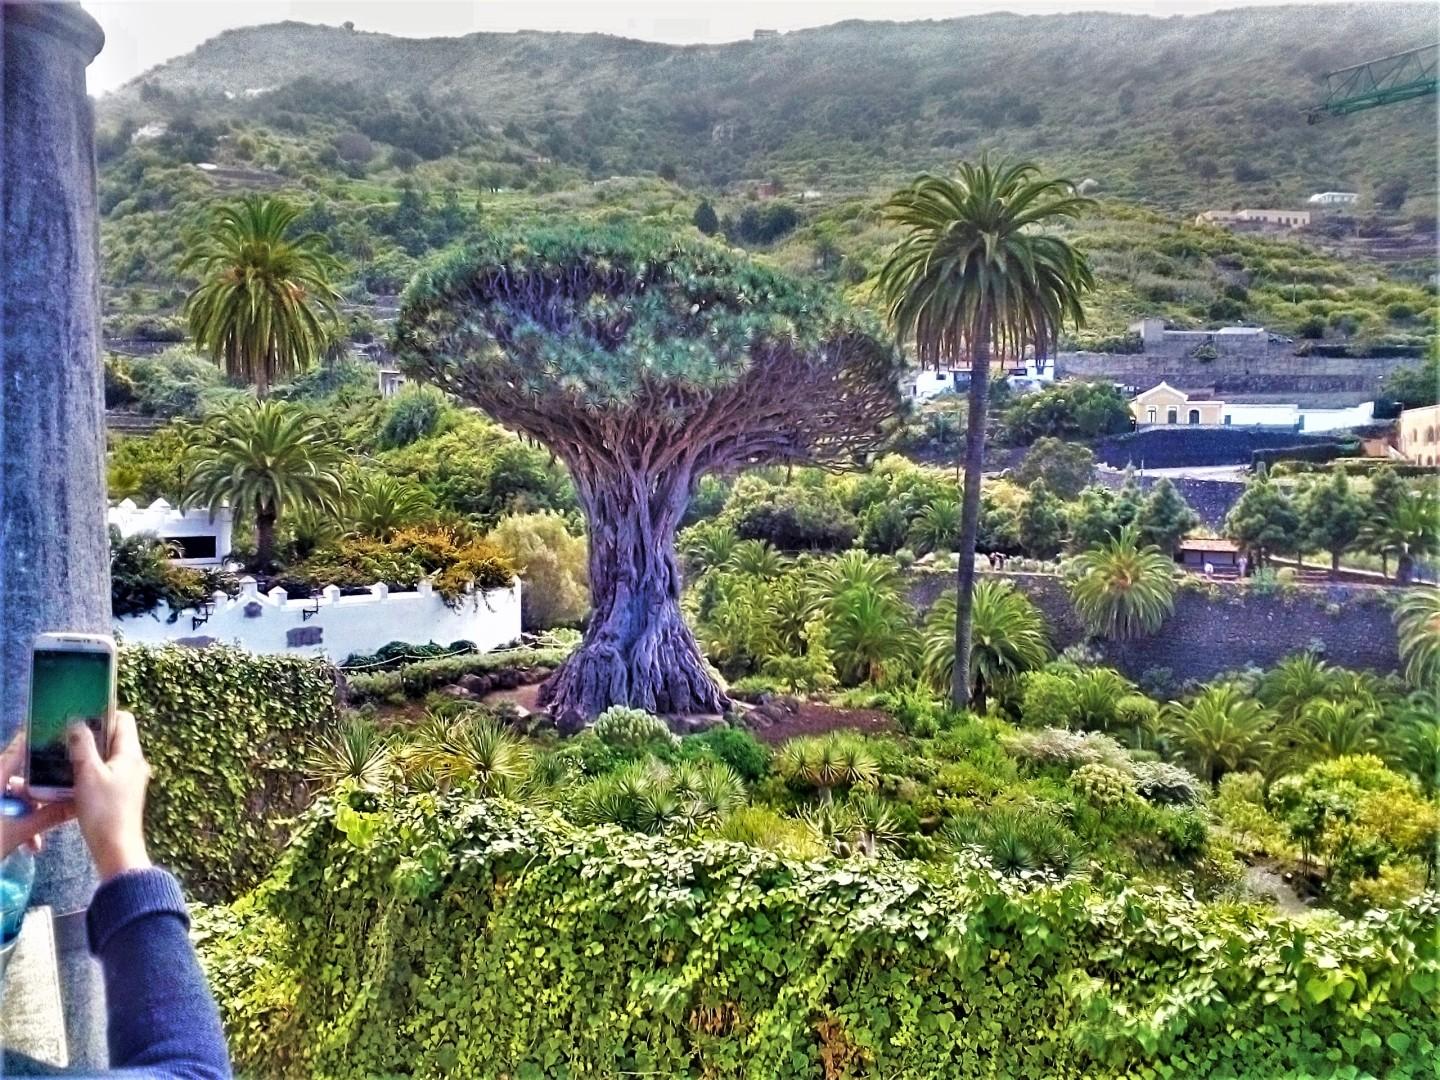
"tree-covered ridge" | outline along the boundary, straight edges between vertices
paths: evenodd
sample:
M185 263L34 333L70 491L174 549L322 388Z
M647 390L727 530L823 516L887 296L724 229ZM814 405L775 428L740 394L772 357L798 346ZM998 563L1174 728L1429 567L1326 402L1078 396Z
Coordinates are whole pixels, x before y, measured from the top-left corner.
M415 40L291 23L231 31L148 73L106 102L105 114L144 120L201 101L207 109L242 111L270 99L270 111L304 123L322 110L372 134L419 96L421 121L462 110L484 119L477 124L411 123L423 139L368 134L431 160L455 150L477 126L495 141L508 134L528 152L599 176L654 170L669 162L714 185L779 173L797 186L852 190L1000 146L1064 173L1095 177L1109 193L1194 212L1198 204L1295 202L1316 189L1363 190L1399 175L1420 191L1433 191L1435 104L1422 101L1309 128L1302 110L1320 96L1323 73L1433 40L1433 12L1424 4L1339 4L1241 10L1170 19L1089 13L1031 17L1000 14L915 23L852 22L725 45L680 47L597 35L518 33ZM350 88L328 98L379 99L364 118L352 104L317 104L317 95L287 95L283 87L301 76Z

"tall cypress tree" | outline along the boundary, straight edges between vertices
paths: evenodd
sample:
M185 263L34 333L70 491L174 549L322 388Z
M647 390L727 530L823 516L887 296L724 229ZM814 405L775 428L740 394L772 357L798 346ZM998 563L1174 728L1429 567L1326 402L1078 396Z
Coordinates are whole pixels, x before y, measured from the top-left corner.
M1199 524L1200 519L1168 478L1162 478L1141 506L1136 521L1142 543L1154 545L1172 556L1181 539Z
M1338 573L1341 554L1354 545L1360 535L1365 516L1365 504L1351 489L1345 472L1337 466L1329 476L1310 487L1303 500L1301 510L1303 543L1310 550L1330 553L1332 575Z
M1286 492L1273 481L1263 463L1258 466L1241 497L1227 516L1225 527L1227 533L1254 559L1256 566L1263 566L1267 557L1277 552L1294 552L1300 547L1301 527L1300 517Z

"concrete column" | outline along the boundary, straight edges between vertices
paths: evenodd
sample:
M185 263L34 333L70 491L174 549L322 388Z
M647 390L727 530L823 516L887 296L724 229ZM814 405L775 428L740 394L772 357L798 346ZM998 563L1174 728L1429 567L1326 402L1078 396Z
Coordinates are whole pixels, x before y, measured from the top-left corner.
M86 92L86 67L104 44L100 27L74 3L6 2L0 8L0 34L3 38L0 197L3 207L3 245L0 249L0 521L0 733L8 737L23 721L27 703L30 641L36 632L64 629L109 632L109 567L105 515L103 380L99 353L98 232L92 110ZM53 833L39 861L34 904L50 904L56 913L60 976L71 1064L93 1071L106 1065L102 982L85 949L82 920L63 915L84 910L95 887L94 870L74 825Z

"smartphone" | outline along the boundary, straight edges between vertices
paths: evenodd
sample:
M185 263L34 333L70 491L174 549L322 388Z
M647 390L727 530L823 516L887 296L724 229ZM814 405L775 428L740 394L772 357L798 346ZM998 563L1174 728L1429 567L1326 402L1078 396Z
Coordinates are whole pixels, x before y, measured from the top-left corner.
M67 731L71 724L83 722L92 729L102 758L108 756L116 706L116 647L112 636L80 633L45 633L35 638L32 655L27 744L27 788L32 797L46 802L73 798L74 777L67 746Z

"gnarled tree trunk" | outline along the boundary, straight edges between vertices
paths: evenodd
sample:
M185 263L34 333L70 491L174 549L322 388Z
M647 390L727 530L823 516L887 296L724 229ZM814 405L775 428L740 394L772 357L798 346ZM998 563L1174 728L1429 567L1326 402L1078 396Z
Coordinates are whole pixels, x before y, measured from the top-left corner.
M589 524L589 571L593 608L581 646L543 687L542 697L562 730L576 730L610 705L620 703L658 714L710 714L724 712L729 704L706 665L679 607L683 582L675 551L675 535L689 497L692 479L689 469L677 468L657 475L614 464L607 468L572 467Z

